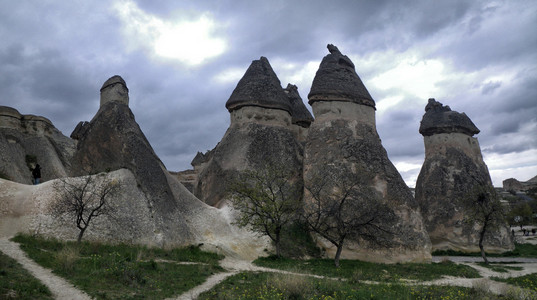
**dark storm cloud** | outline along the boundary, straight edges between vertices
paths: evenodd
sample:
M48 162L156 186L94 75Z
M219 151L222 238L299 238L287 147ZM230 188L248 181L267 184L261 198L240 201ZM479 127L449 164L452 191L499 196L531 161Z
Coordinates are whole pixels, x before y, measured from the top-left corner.
M0 90L4 91L3 96L3 101L17 100L17 106L23 114L33 114L47 116L63 131L77 121L77 117L72 113L72 109L76 107L80 112L86 111L92 107L90 100L92 96L91 91L93 87L86 74L66 64L66 60L59 51L52 49L39 49L30 51L23 46L15 44L8 47L4 53L0 54L0 73L5 74L0 82Z
M157 0L134 2L142 12L163 22L195 21L204 13L218 24L213 33L228 43L225 52L194 67L175 60L156 56L149 40L140 39L140 34L125 34L125 28L137 22L121 19L113 1L32 2L28 1L4 2L0 6L0 105L12 106L21 112L46 116L68 136L78 121L91 119L98 109L100 87L111 75L119 74L125 79L130 91L130 105L142 130L159 156L170 170L187 169L196 152L212 149L222 137L229 124L229 114L225 108L225 102L253 59L265 56L269 59L283 86L294 80L300 80L299 90L305 102L315 70L296 76L311 61L317 66L327 53L326 44L334 43L356 63L357 71L378 104L377 119L378 132L392 161L418 163L423 160L423 139L418 130L427 98L433 97L456 110L467 114L482 131L477 137L488 153L507 153L537 148L534 135L530 135L537 113L536 62L537 36L533 30L537 25L536 5L530 1L336 1L195 1L178 1ZM443 62L445 75L435 86L440 95L416 95L397 86L380 89L368 82L377 76L398 66L402 58L415 57L417 63L428 59ZM419 171L415 168L402 172L405 179L415 177ZM402 99L395 105L384 101L395 98ZM185 44L181 47L202 47L196 44ZM287 70L285 64L295 64ZM509 144L506 138L517 140Z
M385 113L377 114L377 130L384 146L387 150L390 158L393 160L402 157L423 156L423 140L418 131L422 113L417 110L415 105L408 105L412 102L403 100L396 108Z
M536 60L537 56L534 50L537 46L537 35L528 33L528 29L537 27L537 18L534 4L530 1L521 1L514 5L509 1L501 1L493 4L483 3L480 10L475 10L470 13L472 17L466 28L468 31L460 38L456 38L433 54L451 58L459 69L470 70L480 69L492 64L519 64L524 61ZM465 28L457 28L462 31ZM487 25L486 29L483 25Z
M537 146L537 140L529 136L519 136L521 135L515 136L514 135L507 139L502 142L497 142L490 146L486 146L482 147L483 152L488 153L504 154L513 153L518 153L532 149L535 149Z
M458 22L463 19L474 3L471 1L452 1L448 2L432 1L423 1L416 7L407 7L407 12L410 14L415 14L414 18L408 18L405 20L417 20L412 26L418 38L423 38L435 34L445 28Z
M525 151L529 149L533 149L537 147L537 138L534 132L537 127L537 77L529 71L524 71L518 73L512 81L503 84L487 95L485 101L486 105L475 110L475 115L474 122L482 131L479 135L482 146L489 152L504 153Z
M509 84L510 86L498 91L497 101L492 101L491 107L494 112L510 112L515 113L521 110L530 110L537 113L537 68L535 68L518 73L514 80Z

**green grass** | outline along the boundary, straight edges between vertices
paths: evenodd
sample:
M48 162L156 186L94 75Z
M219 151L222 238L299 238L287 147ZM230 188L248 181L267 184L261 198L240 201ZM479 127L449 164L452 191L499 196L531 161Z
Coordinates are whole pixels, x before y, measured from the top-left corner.
M311 277L277 274L243 272L228 278L212 289L200 295L199 299L319 299L484 299L497 299L494 295L474 289L451 286L412 286L401 284L363 284L348 280L344 281L311 278Z
M8 299L12 298L17 299L54 299L49 289L27 271L16 261L0 252L0 299Z
M176 296L204 282L207 277L223 270L217 263L223 257L213 253L205 252L196 247L167 250L120 244L114 245L84 242L79 244L75 242L66 242L29 236L18 235L13 240L21 244L21 248L36 262L65 278L89 295L98 299L128 299L147 298L156 299ZM199 264L184 265L177 262L195 262Z
M319 259L301 260L271 257L255 259L254 264L260 266L290 271L304 273L355 280L366 280L384 282L397 282L403 278L409 280L432 280L441 278L443 276L453 276L469 278L477 278L481 277L476 270L468 266L456 264L452 262L430 263L381 264L352 260L340 260L340 268L336 268L332 259Z
M537 293L537 273L532 273L534 274L530 274L518 277L505 278L491 277L491 279L498 281L504 282L518 286L527 289Z
M486 253L486 257L520 257L537 258L537 245L525 244L521 244L515 243L515 250L507 252L498 254L499 253ZM474 256L479 257L481 256L480 252L463 252L451 250L437 250L432 253L433 256Z
M511 270L514 270L519 271L524 269L523 267L515 266L508 266L497 263L492 263L486 264L482 262L481 263L477 263L479 266L487 268L495 272L502 273L508 273L510 269Z

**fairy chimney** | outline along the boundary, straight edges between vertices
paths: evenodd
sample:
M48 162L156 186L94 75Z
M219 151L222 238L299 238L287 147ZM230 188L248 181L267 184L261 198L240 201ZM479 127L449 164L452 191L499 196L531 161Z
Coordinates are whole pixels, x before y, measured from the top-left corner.
M122 77L118 75L114 75L106 81L103 85L100 90L100 107L109 102L117 102L129 105L129 91L125 82Z
M293 170L295 177L300 178L302 161L302 147L298 141L292 126L292 109L291 104L267 58L262 57L258 60L254 60L238 83L225 105L230 113L230 125L222 139L210 153L200 171L195 194L198 198L210 205L220 206L226 195L226 184L240 172L247 170L258 170L272 166L284 166Z
M478 187L493 189L488 169L483 159L478 141L474 136L480 131L465 113L459 113L431 98L425 108L419 131L424 136L425 154L425 159L416 183L416 199L419 203L426 227L432 243L433 250L453 250L467 252L475 252L480 250L478 246L479 234L472 224L464 221L468 212L465 212L461 201ZM484 245L487 252L505 252L515 248L507 225L485 235Z
M304 185L313 188L320 178L325 178L324 186L330 191L338 189L337 184L349 178L360 177L364 180L352 189L369 194L366 205L382 205L388 214L393 214L393 218L383 225L390 227L394 234L388 236L389 242L379 246L358 237L353 239L343 251L341 257L346 258L382 262L429 261L431 246L417 203L400 175L389 159L376 130L375 117L375 102L359 77L351 60L332 45L327 45L330 53L324 57L315 76L308 98L313 110L315 120L310 126L304 150ZM333 254L337 249L319 238L319 244L326 249L328 254ZM313 200L312 194L308 190L303 197L306 204ZM357 217L361 210L356 210Z

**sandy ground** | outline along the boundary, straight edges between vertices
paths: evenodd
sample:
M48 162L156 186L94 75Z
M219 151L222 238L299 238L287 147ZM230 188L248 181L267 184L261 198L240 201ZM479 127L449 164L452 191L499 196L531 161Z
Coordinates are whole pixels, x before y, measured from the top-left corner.
M524 267L523 271L511 270L507 273L498 273L477 264L482 259L473 257L434 257L435 261L449 259L457 263L464 264L476 269L484 278L464 278L447 276L441 279L426 282L420 281L407 281L406 284L414 285L449 285L482 289L497 294L515 293L529 299L535 296L527 291L505 283L493 281L489 277L516 277L534 273L537 273L537 259L513 258L491 258L492 261L501 261L506 266ZM6 238L0 238L0 251L15 259L32 274L46 285L51 291L56 299L91 299L88 295L77 289L65 280L55 275L51 271L40 266L27 257L25 253L19 248L18 244L10 241ZM301 276L308 276L327 279L336 279L316 275L297 273L255 266L249 261L227 257L219 263L226 271L209 277L204 283L172 299L182 300L195 299L202 293L209 290L227 278L242 271L263 272L271 272ZM378 282L363 281L369 284L378 284Z

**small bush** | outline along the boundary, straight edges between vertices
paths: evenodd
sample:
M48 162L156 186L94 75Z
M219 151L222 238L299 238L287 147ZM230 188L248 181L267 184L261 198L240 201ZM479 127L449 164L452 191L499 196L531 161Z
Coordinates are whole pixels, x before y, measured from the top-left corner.
M503 294L506 299L529 300L536 299L537 297L537 293L534 291L526 290L518 287L508 286L501 291L502 296Z
M363 280L364 280L364 275L362 270L361 269L357 269L352 272L352 274L350 280L353 283L358 283Z
M300 299L303 294L305 290L308 290L312 288L312 283L310 279L304 276L300 276L285 274L273 274L272 278L267 281L267 285L271 286L285 293L288 299Z
M65 247L56 253L55 255L60 269L65 272L69 272L73 271L74 267L74 265L79 257L79 247L76 245L70 245Z
M490 281L487 279L478 279L473 282L472 285L473 288L477 294L478 295L483 296L490 292Z

